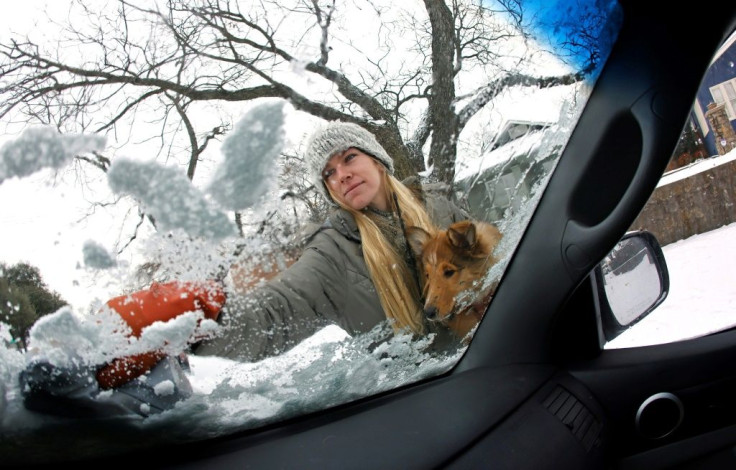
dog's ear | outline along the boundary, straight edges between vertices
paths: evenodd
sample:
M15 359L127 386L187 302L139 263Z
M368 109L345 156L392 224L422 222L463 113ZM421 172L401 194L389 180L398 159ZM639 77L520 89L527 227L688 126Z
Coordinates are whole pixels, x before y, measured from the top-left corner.
M422 228L413 226L409 226L406 230L406 235L408 243L411 249L415 256L419 257L423 254L424 247L427 242L431 237L429 233Z
M475 245L477 240L475 224L469 220L458 222L453 224L448 228L447 233L451 244L455 247L461 249L469 250Z

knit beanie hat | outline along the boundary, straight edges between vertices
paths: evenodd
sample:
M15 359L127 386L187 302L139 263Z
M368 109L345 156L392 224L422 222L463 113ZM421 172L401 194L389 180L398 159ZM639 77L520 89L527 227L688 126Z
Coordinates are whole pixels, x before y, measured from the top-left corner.
M389 174L393 174L394 170L393 160L378 142L373 134L356 124L338 121L330 121L314 132L309 139L307 147L305 159L309 176L317 191L331 203L335 204L325 186L322 174L324 168L329 159L336 154L344 151L351 147L356 148L371 156L383 164L387 169Z

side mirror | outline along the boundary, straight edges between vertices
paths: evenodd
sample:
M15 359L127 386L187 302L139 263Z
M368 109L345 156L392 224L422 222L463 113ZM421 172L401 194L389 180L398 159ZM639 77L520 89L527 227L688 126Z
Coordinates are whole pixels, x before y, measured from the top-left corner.
M652 233L645 231L628 232L614 248L594 270L593 274L599 303L599 326L602 345L613 339L645 317L666 299L669 289L669 277L666 263L661 247Z

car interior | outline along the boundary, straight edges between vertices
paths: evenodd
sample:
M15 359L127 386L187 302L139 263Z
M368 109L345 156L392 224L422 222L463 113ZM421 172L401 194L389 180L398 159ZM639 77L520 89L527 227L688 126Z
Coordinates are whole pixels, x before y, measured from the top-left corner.
M157 468L341 468L646 469L736 468L736 329L672 343L610 350L604 345L660 305L670 287L661 248L650 234L634 234L630 228L662 176L689 115L700 84L715 52L736 29L736 7L712 0L685 7L630 0L621 0L621 30L588 100L507 267L494 296L467 350L449 371L398 388L232 434L180 444L138 449L118 455L76 460L74 466L128 465ZM630 322L614 322L613 303L606 293L607 272L602 263L617 246L629 239L642 244L635 253L645 253L655 268L651 287L653 301Z

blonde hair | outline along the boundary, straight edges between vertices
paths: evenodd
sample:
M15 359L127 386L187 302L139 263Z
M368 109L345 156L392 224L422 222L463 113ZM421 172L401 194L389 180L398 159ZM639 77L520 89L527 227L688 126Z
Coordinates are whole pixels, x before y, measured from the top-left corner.
M328 185L325 185L336 203L353 215L361 235L362 249L367 267L385 313L391 323L395 333L403 332L407 330L417 334L424 333L421 294L421 289L412 270L407 264L403 255L397 252L393 245L386 238L375 222L362 211L353 209L339 201L334 195ZM418 226L432 234L436 230L424 206L411 190L386 171L382 171L383 185L387 198L394 212L400 213L405 227Z

